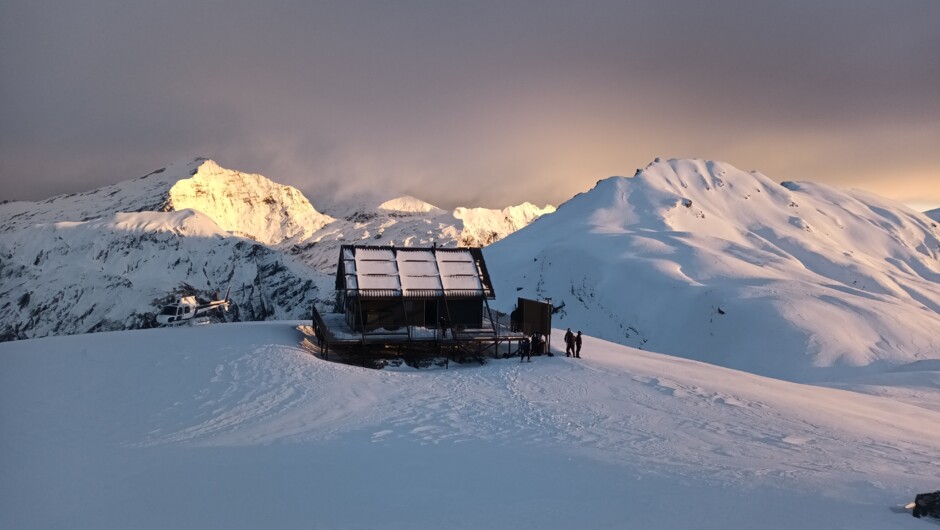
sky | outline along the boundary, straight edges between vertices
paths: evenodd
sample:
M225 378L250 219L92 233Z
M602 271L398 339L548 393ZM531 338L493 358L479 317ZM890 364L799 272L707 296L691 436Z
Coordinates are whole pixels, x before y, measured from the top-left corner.
M317 208L357 193L410 194L446 208L459 205L497 207L524 202L558 204L611 175L630 175L657 157L718 159L778 180L809 180L882 194L921 210L940 206L940 5L937 0L633 1L430 2L190 1L93 0L50 2L0 0L0 200L33 200L90 189L145 174L173 162L204 155L229 168L258 173L301 189Z

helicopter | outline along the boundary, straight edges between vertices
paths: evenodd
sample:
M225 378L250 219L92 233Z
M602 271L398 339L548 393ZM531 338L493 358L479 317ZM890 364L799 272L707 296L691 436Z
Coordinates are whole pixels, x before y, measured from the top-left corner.
M204 304L199 304L195 296L184 296L179 298L177 302L166 305L155 318L157 323L161 326L173 326L187 323L192 324L207 323L208 319L207 314L214 309L221 308L227 311L230 304L229 295L231 287L230 285L224 297L220 300L214 300Z

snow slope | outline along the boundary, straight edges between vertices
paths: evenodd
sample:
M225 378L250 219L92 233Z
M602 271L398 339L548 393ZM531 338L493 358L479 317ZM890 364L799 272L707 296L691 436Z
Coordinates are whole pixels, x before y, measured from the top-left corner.
M485 250L501 308L511 310L515 296L550 298L561 308L555 322L608 340L762 374L797 380L837 379L860 370L877 371L923 359L940 359L940 231L928 218L901 205L873 195L808 183L776 183L758 173L747 173L720 162L700 160L658 160L631 178L615 177L598 182L595 188L566 202L556 211Z
M936 387L924 408L845 391L784 382L586 338L582 360L542 357L524 365L513 359L434 370L369 370L323 361L300 349L295 323L272 322L120 332L0 343L0 527L24 529L89 528L665 528L821 528L884 529L923 528L926 523L888 510L920 492L935 489L940 461L940 401Z

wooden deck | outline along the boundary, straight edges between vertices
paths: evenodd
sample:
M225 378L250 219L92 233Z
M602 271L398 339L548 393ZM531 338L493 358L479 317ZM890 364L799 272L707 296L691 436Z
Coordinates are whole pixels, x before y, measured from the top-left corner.
M392 329L383 328L369 331L355 331L348 325L343 313L321 313L314 311L311 342L325 359L334 353L348 357L444 357L457 361L469 358L489 358L515 355L518 344L524 337L524 333L511 331L506 315L505 322L484 320L485 328L473 329L450 328L446 330L417 326L404 326ZM319 338L315 335L319 328Z

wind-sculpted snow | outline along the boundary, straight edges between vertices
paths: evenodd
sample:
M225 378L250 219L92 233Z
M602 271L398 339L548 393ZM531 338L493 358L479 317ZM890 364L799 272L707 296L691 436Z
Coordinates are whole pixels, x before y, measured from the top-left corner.
M316 284L327 279L288 257L257 242L230 236L206 216L191 209L179 212L119 214L95 221L54 223L0 235L0 299L8 301L0 307L0 334L5 340L40 336L152 327L154 313L180 295L197 295L206 300L223 293L230 286L234 305L226 318L244 320L306 317L320 292Z
M901 363L940 357L940 232L928 217L876 196L809 183L776 183L758 173L746 173L724 163L697 160L674 160L653 163L632 178L613 177L562 205L557 211L485 250L503 309L511 309L514 300L507 293L528 297L550 297L559 309L556 322L612 341L768 375L794 379L827 378L834 372L864 368L873 372Z
M923 388L922 407L848 391L785 382L634 349L587 337L581 359L538 357L528 364L511 359L432 370L370 370L320 360L301 348L297 321L147 330L0 343L0 469L0 528L407 528L767 528L844 528L882 530L918 523L887 508L908 502L915 492L936 489L940 392ZM927 375L936 366L907 367ZM562 331L557 330L552 344L560 344Z

